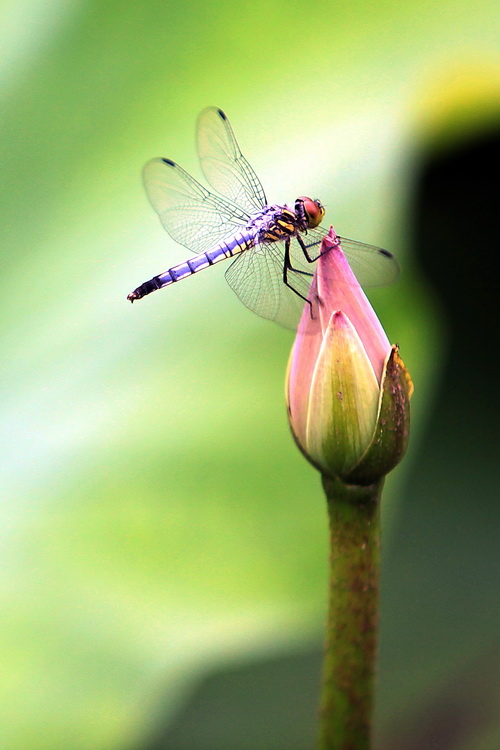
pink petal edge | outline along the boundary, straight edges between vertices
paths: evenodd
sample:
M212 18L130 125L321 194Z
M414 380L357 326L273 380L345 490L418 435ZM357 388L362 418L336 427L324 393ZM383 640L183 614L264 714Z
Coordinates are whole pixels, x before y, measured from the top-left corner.
M321 301L320 308L321 329L325 331L333 311L341 311L345 313L356 330L362 342L380 385L386 359L391 349L391 345L379 320L344 256L341 245L332 225L329 234L323 241L321 248L321 256L318 261L316 274L318 294Z

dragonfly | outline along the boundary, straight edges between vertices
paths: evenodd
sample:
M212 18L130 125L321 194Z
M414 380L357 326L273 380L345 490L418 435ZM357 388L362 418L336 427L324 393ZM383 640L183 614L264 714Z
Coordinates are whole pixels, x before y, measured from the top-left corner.
M320 200L300 195L293 204L269 204L261 183L252 167L242 154L227 116L220 108L210 107L202 110L197 123L197 148L202 170L213 191L207 189L171 159L155 158L147 163L143 172L144 185L150 202L166 230L174 240L197 254L143 283L127 296L131 303L155 291L189 277L223 260L233 259L225 273L228 284L246 307L259 315L292 329L296 328L306 303L310 307L312 316L313 301L308 296L321 243L329 231L320 226L326 211ZM359 282L364 286L375 286L390 283L399 275L399 265L391 253L375 246L340 237L341 248Z

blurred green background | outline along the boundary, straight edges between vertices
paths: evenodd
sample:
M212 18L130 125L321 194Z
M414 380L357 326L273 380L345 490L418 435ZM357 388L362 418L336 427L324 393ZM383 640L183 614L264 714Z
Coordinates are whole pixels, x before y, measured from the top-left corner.
M389 248L399 257L404 272L398 285L370 294L392 341L397 341L415 382L411 448L406 460L388 480L384 501L383 603L376 732L379 750L499 750L500 740L499 396L495 389L498 333L498 168L500 108L500 14L497 2L295 2L88 2L13 0L0 4L2 329L2 378L1 748L147 750L296 750L313 747L321 645L326 603L327 522L319 478L297 452L288 433L282 386L292 335L248 312L226 286L221 267L131 306L125 294L187 254L167 236L146 200L139 172L151 156L169 156L200 177L194 146L194 123L201 108L213 104L227 110L243 151L257 171L271 201L290 201L302 193L320 197L340 234Z

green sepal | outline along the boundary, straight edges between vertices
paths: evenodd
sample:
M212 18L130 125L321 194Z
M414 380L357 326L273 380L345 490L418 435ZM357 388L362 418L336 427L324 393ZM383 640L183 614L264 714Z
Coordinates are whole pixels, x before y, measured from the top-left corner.
M355 467L370 441L377 414L380 389L370 361L357 332L348 318L341 312L336 312L331 317L316 363L313 377L311 382L305 443L307 452L316 458L322 469L322 473L332 477L340 476Z
M366 450L357 465L341 478L348 484L366 486L377 482L394 468L401 460L405 453L408 444L410 423L410 398L413 391L412 381L406 368L399 355L397 346L393 346L384 368L377 420L373 436Z

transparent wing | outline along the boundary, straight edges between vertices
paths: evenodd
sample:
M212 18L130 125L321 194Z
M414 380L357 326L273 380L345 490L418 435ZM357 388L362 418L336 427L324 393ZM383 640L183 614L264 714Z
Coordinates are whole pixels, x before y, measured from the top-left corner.
M345 238L339 237L342 249L348 262L358 281L363 286L381 286L393 283L398 277L400 273L400 267L394 256L389 252L381 248ZM306 246L313 257L319 255L319 246L324 237L328 234L328 230L321 228L308 230L308 234L303 238Z
M172 160L157 158L147 163L143 172L144 185L151 204L158 214L163 225L174 240L196 252L203 252L216 245L248 224L249 216L247 212L225 199L211 193Z
M318 302L316 295L309 296L309 291L316 264L307 260L298 241L293 238L290 247L290 268L287 273L288 286L283 282L284 254L284 243L279 242L259 245L239 255L226 272L225 276L230 286L242 302L251 310L263 317L274 321L287 328L296 329L307 298L311 307L311 314L315 316L315 308ZM373 286L391 283L396 280L399 273L399 266L393 256L385 250L348 239L340 238L343 251L360 284ZM310 255L314 257L319 254L319 246L327 231L322 229L311 230L303 238ZM332 277L332 283L338 283L338 279Z
M263 188L256 174L241 152L228 119L224 112L217 108L210 107L202 111L198 119L197 128L197 146L202 169L209 183L216 191L247 211L251 213L261 209L267 202Z
M260 245L244 252L235 259L225 273L226 280L241 301L252 311L263 317L274 321L287 328L296 329L304 307L311 282L314 265L309 264L305 259L302 251L295 239L291 242L291 262L294 269L288 271L287 277L294 290L284 284L283 279L284 255L284 244L280 242Z

